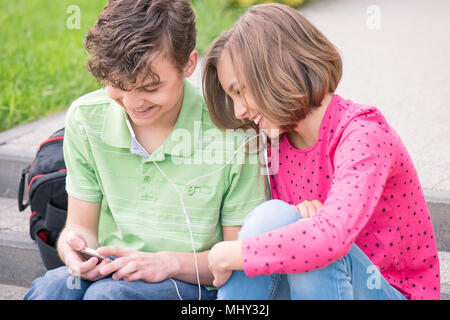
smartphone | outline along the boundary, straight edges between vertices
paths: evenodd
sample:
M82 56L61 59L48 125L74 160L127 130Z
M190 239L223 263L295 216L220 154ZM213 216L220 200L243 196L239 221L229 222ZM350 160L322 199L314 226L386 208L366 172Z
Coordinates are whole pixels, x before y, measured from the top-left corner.
M80 250L78 251L79 255L86 261L90 259L91 257L95 257L98 259L98 263L101 263L104 259L109 258L112 260L115 260L115 258L111 256L107 256L107 257L101 255L95 250L90 248L86 248L82 250Z

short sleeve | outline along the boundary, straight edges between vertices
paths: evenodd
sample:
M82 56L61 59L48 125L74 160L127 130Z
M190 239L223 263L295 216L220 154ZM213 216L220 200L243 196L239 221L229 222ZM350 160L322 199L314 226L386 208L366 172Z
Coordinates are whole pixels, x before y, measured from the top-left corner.
M256 207L267 200L266 185L265 179L268 177L263 174L258 161L258 156L253 154L249 154L245 148L241 148L235 158L228 167L228 183L226 191L223 197L221 215L221 220L222 226L241 226L246 216Z
M87 136L82 124L76 117L80 110L76 107L72 106L67 113L65 125L65 134L63 148L65 164L67 169L66 186L67 193L71 196L77 199L89 202L98 202L102 201L103 196L98 182L93 159Z

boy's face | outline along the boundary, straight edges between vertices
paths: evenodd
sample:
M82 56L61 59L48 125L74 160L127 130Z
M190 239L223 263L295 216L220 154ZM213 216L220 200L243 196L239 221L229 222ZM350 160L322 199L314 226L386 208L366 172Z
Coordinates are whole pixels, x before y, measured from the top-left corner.
M159 76L160 81L154 84L151 79L138 79L136 87L129 91L123 91L118 88L110 86L106 86L107 94L124 108L129 117L130 121L137 127L145 127L149 128L157 124L158 128L169 125L174 125L178 115L183 99L184 79L190 76L194 71L197 63L198 53L193 51L188 62L182 72L177 69L170 60L163 55L158 56L151 64L152 71Z

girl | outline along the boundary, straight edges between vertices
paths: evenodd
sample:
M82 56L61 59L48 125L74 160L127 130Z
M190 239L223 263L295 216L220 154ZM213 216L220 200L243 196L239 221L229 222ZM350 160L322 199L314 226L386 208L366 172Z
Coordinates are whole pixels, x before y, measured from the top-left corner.
M410 156L399 138L378 109L345 99L334 93L342 75L342 62L336 48L296 10L275 3L254 6L228 31L216 40L206 58L203 79L203 89L211 117L216 125L222 128L244 128L256 125L267 133L273 145L278 140L279 154L269 154L272 173L270 177L273 199L252 210L246 220L237 240L218 243L209 253L209 264L219 290L218 299L440 299L439 263L433 229L421 186ZM301 215L293 206L299 204Z

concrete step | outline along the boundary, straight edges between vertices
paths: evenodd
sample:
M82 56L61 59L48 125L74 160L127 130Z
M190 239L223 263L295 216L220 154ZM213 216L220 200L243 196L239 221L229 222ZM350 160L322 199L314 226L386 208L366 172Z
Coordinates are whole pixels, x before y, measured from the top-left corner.
M47 139L50 135L64 126L66 112L60 112L60 113L20 126L14 128L10 130L0 133L0 197L9 197L13 198L17 197L18 188L22 171L26 166L32 162L40 144Z
M0 300L22 300L24 296L27 292L28 288L18 286L14 286L10 285L0 284Z
M46 270L42 262L41 257L36 244L29 236L29 217L31 213L29 207L23 212L19 212L16 199L6 198L0 198L0 256L5 258L0 259L0 283L9 285L29 287L34 279L39 276L44 274Z
M4 284L25 287L29 287L36 278L45 274L46 270L45 266L43 264L39 251L35 243L31 240L29 236L21 233L12 233L0 232L0 255L2 258L0 261L0 284Z

